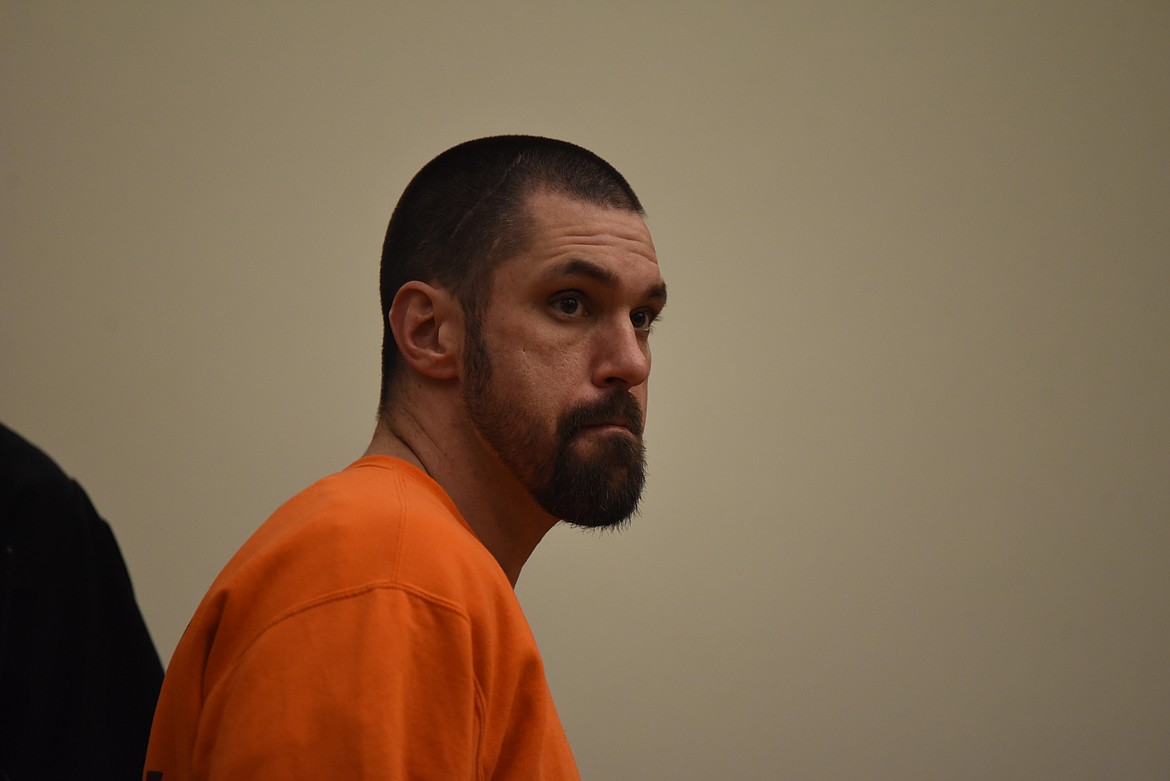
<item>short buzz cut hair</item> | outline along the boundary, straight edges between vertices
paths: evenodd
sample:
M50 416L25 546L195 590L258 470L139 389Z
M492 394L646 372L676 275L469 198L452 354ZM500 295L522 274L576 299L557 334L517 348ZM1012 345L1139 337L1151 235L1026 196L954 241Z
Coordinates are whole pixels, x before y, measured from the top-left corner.
M493 271L502 261L523 251L528 246L530 219L526 209L529 196L542 189L595 205L645 215L639 199L623 176L610 164L590 151L568 142L533 136L511 135L482 138L462 143L436 156L415 175L404 191L390 219L381 256L380 293L383 324L382 379L379 413L385 415L402 358L390 326L389 311L400 287L412 279L447 288L462 304L471 327L477 327L486 305Z

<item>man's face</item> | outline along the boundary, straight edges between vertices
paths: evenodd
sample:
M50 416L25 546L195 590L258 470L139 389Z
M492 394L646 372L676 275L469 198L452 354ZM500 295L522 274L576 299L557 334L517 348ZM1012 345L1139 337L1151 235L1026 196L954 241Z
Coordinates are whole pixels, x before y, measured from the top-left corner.
M538 192L529 199L530 241L526 251L501 263L493 275L490 295L481 323L470 323L466 342L464 400L469 420L493 452L545 510L556 518L587 527L614 526L635 513L644 481L644 427L650 359L649 336L651 324L664 305L666 294L649 231L638 214L594 206L557 194Z

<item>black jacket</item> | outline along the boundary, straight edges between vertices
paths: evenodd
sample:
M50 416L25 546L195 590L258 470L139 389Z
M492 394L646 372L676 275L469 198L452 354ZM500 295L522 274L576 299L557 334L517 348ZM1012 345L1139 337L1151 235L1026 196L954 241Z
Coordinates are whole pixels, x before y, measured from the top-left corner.
M45 454L0 423L0 780L13 781L36 779L140 779L150 725L164 672L135 600L129 576L111 529L95 510L85 492Z

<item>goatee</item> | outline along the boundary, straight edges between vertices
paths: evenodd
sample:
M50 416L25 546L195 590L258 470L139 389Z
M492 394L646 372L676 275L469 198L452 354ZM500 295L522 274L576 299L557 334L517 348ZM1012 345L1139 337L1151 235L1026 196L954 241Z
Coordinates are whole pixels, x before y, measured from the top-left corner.
M578 407L562 417L557 426L555 453L546 478L531 492L545 510L568 523L587 528L611 527L621 524L637 512L645 481L645 447L642 438L642 413L636 400L626 391L622 390L596 404ZM615 431L589 435L593 442L581 442L580 437L585 428L614 423L624 426L630 433Z
M467 381L462 394L469 418L500 459L546 512L561 520L585 528L617 527L637 512L645 481L645 447L642 439L643 413L635 397L626 389L615 390L598 402L582 405L562 415L551 435L524 405L524 400L507 397L492 379L493 372L489 352L474 328L466 339ZM626 429L585 431L590 427L616 425Z

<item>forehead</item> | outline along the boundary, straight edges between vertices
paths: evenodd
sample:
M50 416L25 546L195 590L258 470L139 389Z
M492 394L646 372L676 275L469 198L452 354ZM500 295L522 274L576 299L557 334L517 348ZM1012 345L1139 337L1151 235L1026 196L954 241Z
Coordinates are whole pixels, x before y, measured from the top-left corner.
M539 190L528 197L526 212L529 224L525 249L517 255L504 261L498 270L502 276L538 274L548 265L575 258L587 259L611 265L618 274L628 272L640 277L652 276L660 279L657 256L650 233L642 217L635 212L599 206L557 193Z

